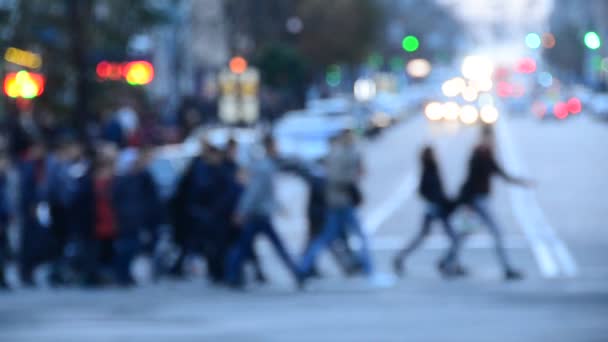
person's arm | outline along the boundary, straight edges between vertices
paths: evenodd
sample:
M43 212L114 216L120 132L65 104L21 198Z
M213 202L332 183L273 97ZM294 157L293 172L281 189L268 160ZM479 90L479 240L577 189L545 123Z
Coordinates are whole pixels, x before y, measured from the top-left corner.
M492 165L492 169L500 176L505 180L510 183L519 185L523 186L527 186L529 183L528 181L521 178L515 177L507 173L498 163L495 159L496 158L492 158L491 161Z
M265 190L264 187L265 180L262 178L266 176L256 168L258 167L254 167L251 171L248 184L246 184L244 192L238 204L236 212L237 218L238 220L242 220L246 216L252 212L256 205L263 199Z

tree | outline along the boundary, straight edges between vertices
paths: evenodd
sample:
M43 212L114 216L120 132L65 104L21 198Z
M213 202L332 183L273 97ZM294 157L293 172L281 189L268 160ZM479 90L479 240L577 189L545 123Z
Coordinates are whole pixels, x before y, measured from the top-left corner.
M299 52L293 47L287 44L275 43L271 43L260 49L254 60L254 64L261 70L263 84L285 93L289 97L296 98L299 106L304 106L306 85L310 81L307 76L308 65Z
M376 38L380 12L372 0L334 0L330 1L320 0L299 0L297 8L297 14L303 22L303 29L298 39L298 47L307 58L318 67L323 67L337 62L355 64L362 61L367 55Z
M94 96L103 96L103 92L108 90L108 85L95 82L95 66L98 61L105 58L120 60L127 60L127 46L130 39L136 34L146 33L151 27L163 23L168 14L164 10L151 6L152 2L132 0L71 0L57 1L35 0L17 0L8 14L0 17L2 24L10 24L16 27L7 34L3 47L12 46L39 52L43 58L42 72L48 77L45 92L38 102L57 113L70 113L68 120L82 129L93 111L92 105Z

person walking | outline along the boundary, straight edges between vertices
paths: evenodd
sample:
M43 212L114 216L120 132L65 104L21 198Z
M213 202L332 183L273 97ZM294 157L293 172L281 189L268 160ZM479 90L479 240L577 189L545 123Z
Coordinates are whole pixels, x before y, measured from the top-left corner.
M10 161L8 156L4 151L0 153L0 291L10 289L5 276L5 264L10 253L8 239L8 232L9 226L14 218L14 212L16 189L14 189L17 179L16 175L11 168Z
M223 246L222 255L225 263L226 258L231 246L238 242L242 234L242 230L235 223L233 219L236 214L237 207L245 189L242 174L237 160L238 144L236 140L231 138L228 141L224 150L224 156L222 165L223 173L227 180L228 184L226 193L220 205L220 216L222 227L227 227L226 232L226 239ZM254 269L256 281L261 284L266 283L267 279L260 262L254 246L252 246L249 256L246 259Z
M299 276L296 266L275 229L272 223L271 216L279 209L274 190L274 183L277 173L276 159L278 155L273 136L265 136L263 140L265 155L262 159L255 162L250 171L248 183L239 202L234 219L235 224L241 226L242 232L239 240L229 253L226 264L226 280L229 285L238 287L243 285L241 274L243 261L250 255L256 237L261 234L266 235L285 265L297 280Z
M58 192L63 192L66 199L66 215L65 219L67 238L66 256L69 264L77 276L80 284L88 286L96 285L95 272L95 255L91 252L94 247L95 204L93 174L89 158L85 157L84 145L75 139L67 145L67 166L65 170L67 179L63 189L57 189Z
M115 268L119 284L127 286L135 284L130 272L130 264L145 244L143 236L149 236L157 228L149 226L154 223L159 212L159 196L152 176L147 168L149 155L146 151L126 150L119 161L119 175L114 179L112 191L112 201L118 230L118 234L114 245L115 259Z
M46 147L40 139L34 140L18 164L19 176L19 193L18 197L21 232L20 236L19 257L20 277L23 284L27 286L34 286L33 272L35 268L44 258L48 248L49 238L48 230L52 222L49 206L48 185L48 161L46 155Z
M309 191L308 201L306 206L308 229L308 234L305 249L309 247L321 233L323 230L327 216L327 202L326 198L327 178L323 160L319 160L309 167L303 167L296 171L301 178L307 183ZM349 275L355 274L359 268L355 255L348 242L347 232L342 229L339 235L329 246L329 250L344 274ZM316 265L313 265L310 272L313 277L320 277L321 274Z
M491 193L491 178L496 175L511 183L526 186L529 184L527 181L514 177L506 173L503 168L499 165L495 158L493 148L493 135L491 129L485 128L483 131L482 140L474 149L468 165L468 175L460 191L458 203L467 207L478 216L488 229L494 240L495 244L495 252L504 272L504 276L506 280L516 280L523 277L522 273L514 269L509 260L504 245L501 227L496 222L488 207L488 199Z
M394 272L401 276L404 272L404 262L406 258L414 252L431 233L432 223L437 220L441 221L446 235L450 241L450 246L446 254L441 260L438 265L438 269L445 276L462 274L462 270L458 265L456 258L458 254L459 240L450 223L449 218L453 208L453 203L449 200L444 191L437 162L433 148L431 146L427 146L422 149L420 157L422 169L422 174L418 188L419 195L425 200L425 210L421 228L413 239L402 249L398 252L393 261Z
M356 213L356 207L362 202L362 196L358 184L363 172L361 157L355 145L353 133L349 130L344 130L333 145L327 160L327 216L323 230L304 252L299 264L299 271L303 277L301 281L301 285L310 274L319 253L339 237L342 232L346 230L358 236L361 241L361 247L358 253L358 260L364 273L368 276L372 276L372 266L367 238L362 228Z
M112 263L115 257L114 247L117 236L116 215L112 202L112 191L114 179L114 166L116 153L113 145L104 145L99 150L94 169L95 222L95 229L94 233L95 245L95 269L96 277L102 284L111 278L108 276L113 274L112 269Z
M187 190L186 199L187 214L191 225L190 233L189 252L201 253L206 260L209 279L215 283L222 282L224 268L222 254L222 246L224 242L224 229L221 225L220 207L223 202L223 198L227 196L227 183L222 168L223 157L220 149L205 140L201 140L201 155L193 161L191 172L190 186Z

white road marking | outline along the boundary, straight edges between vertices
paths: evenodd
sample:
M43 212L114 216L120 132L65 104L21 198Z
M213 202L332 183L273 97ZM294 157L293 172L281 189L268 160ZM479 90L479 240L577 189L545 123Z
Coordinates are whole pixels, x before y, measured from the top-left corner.
M546 277L555 277L559 276L574 277L577 273L577 264L563 241L558 236L555 230L549 223L544 214L534 193L529 189L518 187L508 187L513 211L530 243L542 273ZM511 172L521 175L525 174L525 170L521 160L517 157L515 149L509 130L507 119L504 115L496 126L497 145L501 150L501 156Z
M392 235L394 236L378 236L373 238L371 244L373 250L387 251L397 250L403 248L405 244L409 242L412 236ZM488 235L484 234L482 235L474 235L467 237L463 247L465 249L487 249L494 248L494 239ZM442 234L436 234L428 237L423 243L421 248L427 250L446 250L449 246L449 240ZM521 249L527 247L527 242L524 238L516 236L504 238L505 247L509 249Z
M408 172L394 192L384 201L379 206L375 208L364 217L363 226L367 233L367 234L372 235L377 232L384 222L394 214L408 198L414 194L416 187L418 177L415 171Z

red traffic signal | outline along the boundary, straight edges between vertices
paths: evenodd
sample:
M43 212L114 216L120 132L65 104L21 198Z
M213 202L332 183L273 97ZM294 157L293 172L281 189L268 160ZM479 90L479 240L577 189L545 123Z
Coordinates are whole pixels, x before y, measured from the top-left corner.
M154 79L154 68L152 64L146 61L134 61L125 63L119 62L114 62L102 61L96 65L96 73L99 79L104 80L113 80L115 81L123 79L131 85L143 85L148 84Z
M13 98L31 99L41 95L44 90L45 79L43 75L23 70L15 73L10 73L5 76L4 83L4 91L7 96Z

